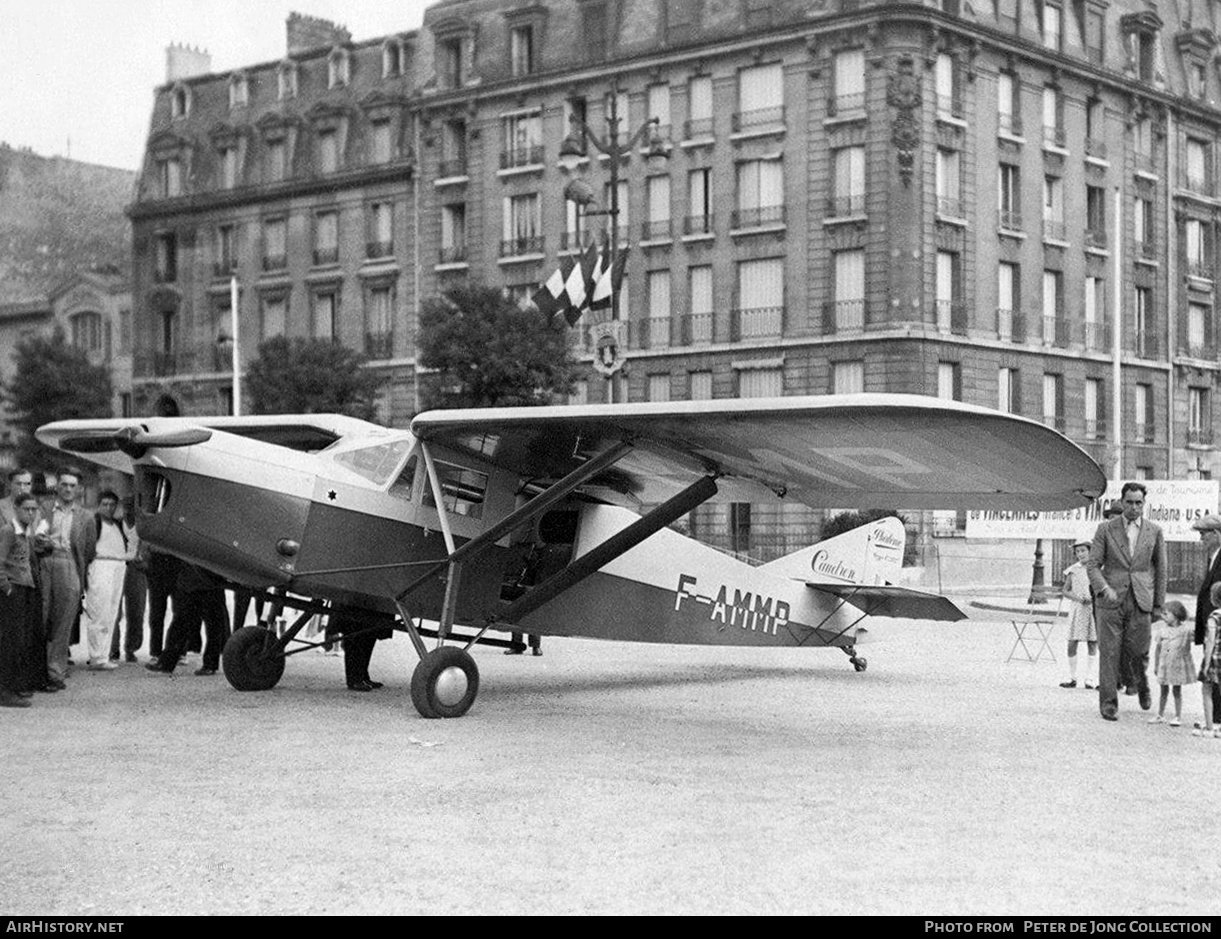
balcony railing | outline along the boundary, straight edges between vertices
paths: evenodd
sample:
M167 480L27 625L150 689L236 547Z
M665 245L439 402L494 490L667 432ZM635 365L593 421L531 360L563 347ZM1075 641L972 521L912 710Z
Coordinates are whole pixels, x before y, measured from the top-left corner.
M641 226L641 239L646 241L653 240L667 240L671 238L671 220L665 219L666 220L649 221L643 222Z
M1138 423L1133 424L1133 431L1136 441L1140 443L1155 443L1155 425L1150 422Z
M860 113L864 113L865 95L861 92L851 94L842 94L829 97L827 101L827 113L832 116Z
M439 264L452 264L465 263L467 260L467 246L464 244L446 247L442 247L439 251Z
M865 324L865 299L859 298L845 300L829 301L824 304L823 314L824 318L823 328L825 334L831 334L863 331Z
M714 217L711 213L706 215L693 215L684 217L683 230L685 235L691 235L714 234Z
M1016 320L1021 316L1011 309L1002 307L996 309L997 323L997 338L1003 340L1023 341L1024 334L1014 334L1017 326Z
M1087 228L1084 233L1084 243L1087 248L1092 248L1098 250L1106 250L1108 246L1108 237L1105 230L1099 229Z
M1139 152L1134 153L1134 163L1137 171L1153 175L1156 175L1156 164L1153 155Z
M671 345L671 317L651 317L640 321L634 325L638 326L637 348L644 349L657 349L666 348Z
M1045 145L1053 146L1061 149L1065 147L1066 137L1064 127L1053 127L1044 125L1043 130L1043 136Z
M137 352L133 357L133 373L136 378L159 377L169 377L196 374L230 372L232 367L232 346L209 342L192 345L185 345L172 352Z
M1053 345L1063 347L1069 344L1069 323L1063 316L1055 315L1044 315L1043 320L1043 341L1045 345Z
M529 166L541 165L543 161L543 145L535 145L511 149L500 152L500 169L508 169Z
M466 176L468 173L468 166L466 156L462 156L451 159L443 159L438 162L437 176L442 179Z
M1105 142L1101 140L1093 138L1087 138L1085 141L1085 152L1087 156L1102 160L1107 159L1107 147Z
M595 241L595 232L587 231L565 231L560 234L560 252L567 252L583 250Z
M212 268L214 277L228 277L237 271L237 261L234 259L225 259L214 262Z
M1110 347L1110 330L1107 324L1087 321L1084 325L1084 344L1087 350L1094 351L1107 351Z
M958 335L965 335L967 331L967 304L961 300L936 300L935 305L935 318L937 329L943 333Z
M1213 431L1209 428L1188 428L1187 433L1187 444L1190 446L1204 446L1211 447L1213 444Z
M394 331L390 330L385 332L369 332L365 333L364 352L371 359L387 359L393 357Z
M1186 265L1188 275L1194 278L1208 280L1212 280L1214 272L1212 266L1209 262L1201 260L1191 261L1189 260Z
M366 245L366 258L371 259L385 258L394 256L394 241L369 241Z
M277 271L287 269L287 258L285 254L279 254L277 255L264 255L262 259L262 267L264 271Z
M1157 247L1155 242L1151 238L1137 242L1135 246L1137 254L1142 258L1147 259L1157 259Z
M783 106L774 107L735 112L732 121L732 128L734 132L747 131L778 124L783 125L785 117L785 110Z
M137 352L133 357L133 374L137 377L165 377L180 374L180 362L179 355L174 352Z
M337 263L339 255L338 248L313 249L313 262L315 266L332 265Z
M1089 440L1101 440L1105 438L1107 429L1105 420L1093 419L1086 419L1084 423L1084 439Z
M1181 349L1182 352L1189 357L1202 360L1211 361L1215 360L1217 351L1215 344L1199 340L1188 339Z
M1066 241L1066 228L1064 222L1044 217L1043 222L1043 236L1045 240Z
M684 140L709 137L713 135L714 125L713 118L692 119L684 122Z
M1182 187L1190 191L1207 195L1211 194L1211 186L1206 178L1191 176L1184 173L1181 178L1180 182Z
M1023 133L1023 124L1020 116L1001 114L998 124L998 128L1000 132L1011 136L1021 137Z
M685 346L709 344L713 341L713 316L710 312L699 314L684 314L679 317L679 331L678 344Z
M732 311L731 330L733 341L754 338L778 338L782 335L784 307L737 308Z
M500 244L500 258L530 255L542 253L544 249L544 236L538 235L504 240Z
M1160 344L1159 337L1150 330L1136 330L1131 337L1129 350L1141 358L1154 359L1160 355Z
M734 209L731 218L731 227L735 229L745 229L784 224L785 220L785 205L778 205L747 209Z
M1001 209L999 213L999 223L1001 228L1006 230L1019 232L1023 231L1023 219L1020 211L1008 210Z
M865 197L863 193L829 197L827 201L827 215L831 218L843 218L865 214Z
M943 95L939 94L937 97L937 113L939 117L944 117L949 116L960 120L965 114L963 99L960 95Z

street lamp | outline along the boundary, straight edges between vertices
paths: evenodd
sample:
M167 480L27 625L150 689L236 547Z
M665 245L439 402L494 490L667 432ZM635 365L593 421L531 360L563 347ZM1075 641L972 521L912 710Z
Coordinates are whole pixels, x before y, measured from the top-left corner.
M669 147L659 132L660 118L652 117L642 123L625 143L620 142L619 131L620 117L618 111L619 87L616 81L611 86L609 111L606 117L607 132L603 137L594 132L585 121L573 114L570 119L573 129L559 147L559 165L566 171L572 172L587 155L586 142L609 158L609 205L604 209L593 208L596 204L591 185L576 177L565 186L564 196L581 207L586 215L607 215L610 220L608 264L613 266L618 256L619 181L621 159L647 138L646 158L669 158ZM623 363L622 348L625 343L619 318L619 297L611 277L610 322L607 326L605 344L608 354L602 359L595 350L595 367L608 378L611 403L615 401L614 376Z

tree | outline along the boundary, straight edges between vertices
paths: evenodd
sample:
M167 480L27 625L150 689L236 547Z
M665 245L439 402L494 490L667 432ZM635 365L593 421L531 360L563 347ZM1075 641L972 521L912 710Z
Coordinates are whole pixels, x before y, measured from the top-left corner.
M562 322L550 323L534 308L524 309L495 289L464 284L422 304L419 341L419 364L425 368L437 370L440 374L421 386L422 407L480 407L542 405L571 392L575 366L569 352L567 331Z
M18 465L37 471L53 470L62 464L64 455L38 442L33 435L40 425L59 420L108 417L112 415L110 371L105 365L92 365L86 353L68 343L62 329L57 327L51 335L28 336L17 343L13 356L15 370L12 380L3 386L3 396L18 432L17 453Z
M375 398L380 385L378 376L362 367L366 360L364 356L332 340L277 336L260 343L257 358L248 366L246 383L255 414L301 413L338 413L369 420L375 416Z

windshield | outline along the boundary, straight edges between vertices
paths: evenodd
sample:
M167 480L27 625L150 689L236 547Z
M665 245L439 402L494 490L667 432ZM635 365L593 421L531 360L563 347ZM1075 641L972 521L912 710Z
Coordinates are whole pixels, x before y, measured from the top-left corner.
M412 441L407 437L401 437L375 445L337 453L332 458L339 464L377 485L383 485L390 480L410 449Z

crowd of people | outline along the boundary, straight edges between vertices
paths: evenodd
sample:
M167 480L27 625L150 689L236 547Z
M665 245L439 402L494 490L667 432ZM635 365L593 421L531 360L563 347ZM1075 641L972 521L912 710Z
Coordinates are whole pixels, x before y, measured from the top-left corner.
M107 489L99 493L95 510L81 505L81 474L71 469L59 472L53 496L40 501L33 491L33 473L20 468L9 474L8 496L0 500L0 707L28 708L36 694L64 691L74 664L70 657L71 646L82 641L88 653L79 667L102 672L118 669L120 662L136 663L148 626L148 671L169 675L190 655L202 655L195 676L215 676L231 629L225 584L208 570L142 544L134 523L134 503ZM341 641L347 655L348 688L359 692L383 687L369 678L368 665L374 643L383 631L366 631ZM234 622L243 624L253 597L248 591L236 591ZM331 629L351 624L354 615L331 617Z
M1214 719L1220 717L1221 651L1218 647L1218 632L1221 625L1221 515L1207 515L1194 523L1207 553L1207 572L1197 597L1193 630L1186 607L1178 600L1166 600L1167 562L1164 535L1159 526L1143 517L1147 488L1137 481L1123 484L1118 508L1098 525L1092 536L1074 543L1075 563L1065 570L1063 593L1069 604L1068 655L1069 677L1060 687L1077 688L1079 644L1087 644L1089 661L1082 681L1086 689L1098 689L1100 714L1107 721L1118 721L1120 695L1136 696L1143 711L1153 708L1148 665L1152 651L1153 673L1160 687L1158 711L1148 722L1176 727L1182 725L1182 687L1201 683L1203 720L1195 722L1191 734L1202 737L1221 737ZM1197 671L1192 645L1201 646L1201 662ZM1173 697L1174 715L1167 722L1166 707Z

